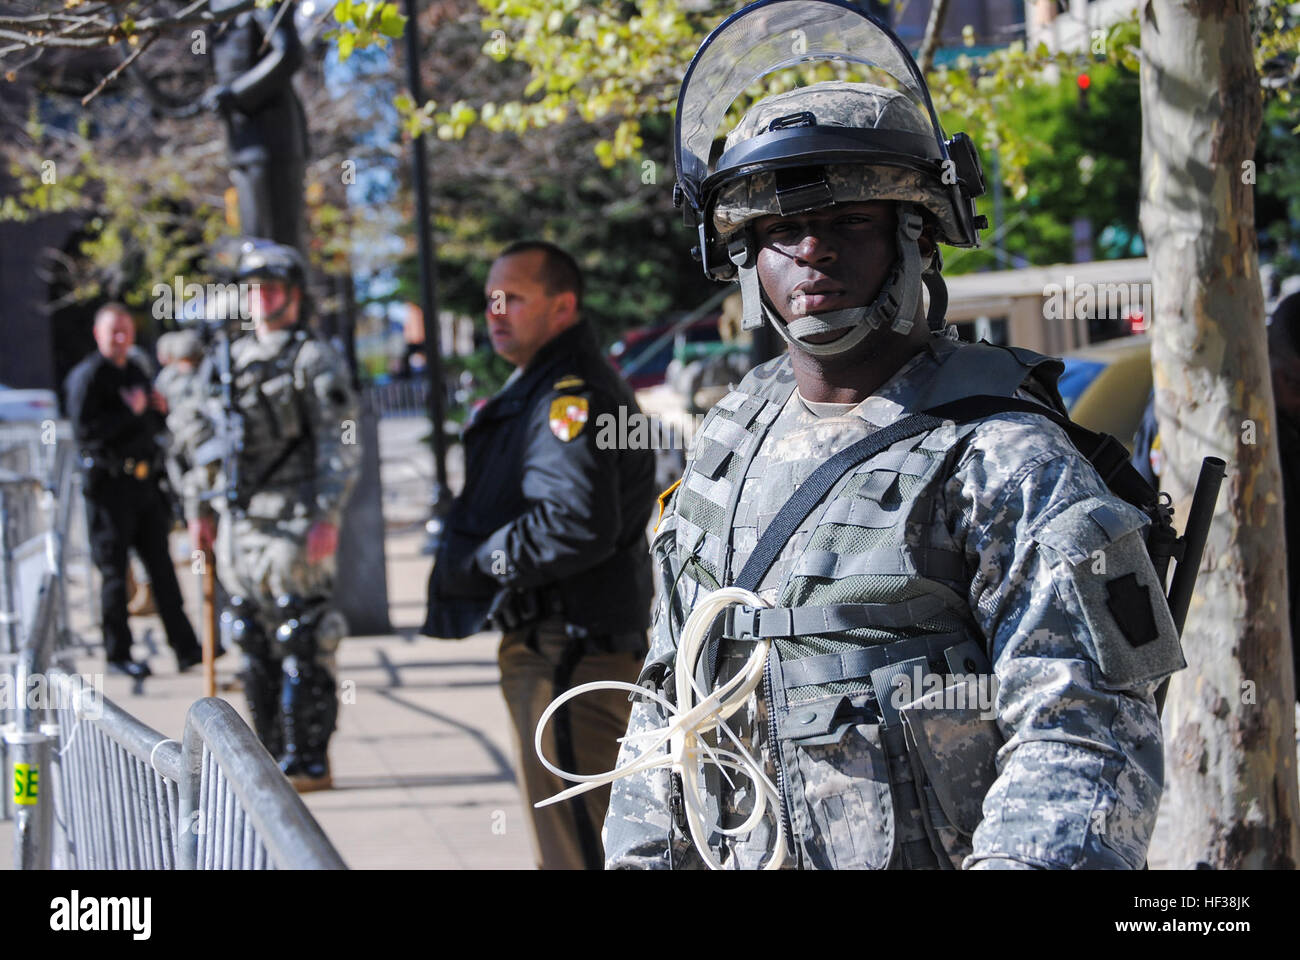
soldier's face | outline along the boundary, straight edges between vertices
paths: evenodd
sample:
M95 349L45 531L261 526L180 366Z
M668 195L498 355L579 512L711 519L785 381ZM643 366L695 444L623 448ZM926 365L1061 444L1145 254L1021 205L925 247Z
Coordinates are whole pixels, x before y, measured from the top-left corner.
M879 292L893 266L897 253L895 243L896 218L894 202L869 201L833 205L790 216L765 216L754 222L758 246L757 269L762 286L783 320L788 323L803 316L870 304ZM828 343L848 333L845 329L806 337L810 342Z
M250 285L250 310L258 329L277 330L290 326L297 322L300 293L296 288L279 280L261 279Z
M523 367L554 334L571 294L547 295L543 274L544 254L540 251L529 251L500 258L493 263L485 287L486 308L485 313L489 335L494 351L517 367Z
M135 329L131 318L125 314L117 311L112 311L98 316L94 328L95 340L100 353L116 365L121 366L125 364L128 352L135 340Z

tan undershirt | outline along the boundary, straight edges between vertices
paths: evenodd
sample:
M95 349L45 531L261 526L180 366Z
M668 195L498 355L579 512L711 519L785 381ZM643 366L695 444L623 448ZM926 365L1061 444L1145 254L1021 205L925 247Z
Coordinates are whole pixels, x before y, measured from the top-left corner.
M796 391L799 401L815 416L822 418L838 416L843 416L856 407L859 403L816 402L807 400L797 389Z

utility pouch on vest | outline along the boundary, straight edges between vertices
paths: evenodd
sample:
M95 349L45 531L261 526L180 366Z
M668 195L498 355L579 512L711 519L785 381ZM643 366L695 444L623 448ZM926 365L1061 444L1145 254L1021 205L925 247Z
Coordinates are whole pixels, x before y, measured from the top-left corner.
M996 756L1004 741L996 722L988 691L980 688L992 675L961 675L948 685L920 696L899 710L907 751L919 793L921 818L942 867L957 869L972 850L972 835L983 818L982 802L997 777Z
M779 744L789 783L788 798L792 832L801 845L804 862L813 869L859 869L880 870L889 867L896 843L894 801L890 781L890 769L882 739L882 725L853 719L856 698L834 697L795 706L783 720Z

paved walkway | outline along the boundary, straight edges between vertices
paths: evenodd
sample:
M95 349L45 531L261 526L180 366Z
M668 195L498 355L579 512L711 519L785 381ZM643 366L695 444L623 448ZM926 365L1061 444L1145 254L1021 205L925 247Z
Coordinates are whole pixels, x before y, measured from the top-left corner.
M419 442L428 422L419 418L387 420L380 424L389 600L394 635L348 638L338 653L341 702L338 730L330 745L335 789L305 795L305 801L348 865L354 868L532 868L534 860L512 769L510 724L499 690L495 635L481 634L460 642L434 641L414 634L423 619L430 558L420 555L432 468L427 446ZM128 677L106 676L104 690L111 700L162 733L179 738L188 706L202 695L201 669L180 676L157 618L133 618L137 658L146 657L155 673L137 696ZM11 867L12 825L0 823L0 867ZM237 652L218 660L218 686L231 680L239 667ZM97 648L78 659L78 671L103 673L102 649ZM67 578L73 601L85 604L84 573L74 566ZM191 621L199 623L194 577L182 576ZM222 694L248 719L242 693ZM98 641L97 630L87 625L86 636ZM188 549L177 537L176 552Z

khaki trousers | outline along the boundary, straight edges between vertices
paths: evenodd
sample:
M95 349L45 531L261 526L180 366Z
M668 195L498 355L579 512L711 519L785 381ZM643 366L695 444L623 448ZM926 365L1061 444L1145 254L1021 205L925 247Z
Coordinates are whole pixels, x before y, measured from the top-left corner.
M499 653L502 692L512 719L517 775L539 869L602 869L603 851L600 835L611 793L608 786L539 810L532 805L572 786L541 766L534 749L535 729L543 710L564 690L596 680L636 681L645 652L600 652L588 641L580 647L565 634L562 625L546 622L504 635ZM619 750L618 739L626 733L631 707L627 691L595 691L575 698L551 718L543 737L543 749L548 760L562 770L587 775L613 770Z

